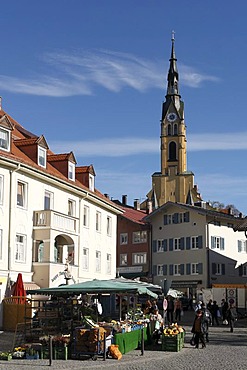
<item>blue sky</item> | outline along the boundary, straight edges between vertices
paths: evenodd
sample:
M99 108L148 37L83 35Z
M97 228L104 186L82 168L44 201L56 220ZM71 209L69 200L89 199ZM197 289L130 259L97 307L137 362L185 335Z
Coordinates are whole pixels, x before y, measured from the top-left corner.
M38 135L44 134L50 148L57 154L73 150L79 166L93 164L96 172L96 186L103 193L108 193L113 199L121 199L122 194L127 194L129 203L136 199L144 200L151 187L151 174L160 170L159 135L162 102L165 98L167 73L171 47L171 30L175 31L175 46L180 79L180 92L185 103L185 116L187 127L188 170L194 171L195 179L204 200L216 200L226 204L234 204L242 213L247 214L247 173L246 168L247 140L246 113L247 81L246 59L247 55L246 26L247 1L237 0L233 4L222 0L179 0L175 2L160 0L43 0L39 2L30 0L14 0L1 3L1 34L0 89L3 109L26 128Z

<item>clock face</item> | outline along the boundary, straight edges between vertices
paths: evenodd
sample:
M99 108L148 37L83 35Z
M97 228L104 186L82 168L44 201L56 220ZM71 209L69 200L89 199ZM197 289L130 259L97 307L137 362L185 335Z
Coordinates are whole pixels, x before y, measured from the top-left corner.
M167 118L169 122L173 122L177 119L177 115L174 113L169 113L167 117Z

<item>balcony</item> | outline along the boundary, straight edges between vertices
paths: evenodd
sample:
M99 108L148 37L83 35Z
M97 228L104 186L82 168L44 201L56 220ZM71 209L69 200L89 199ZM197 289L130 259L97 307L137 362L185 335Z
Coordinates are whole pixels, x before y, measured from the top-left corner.
M78 234L78 231L79 221L77 218L66 215L52 210L43 210L41 211L34 211L33 224L34 227L39 228L49 228L68 233Z

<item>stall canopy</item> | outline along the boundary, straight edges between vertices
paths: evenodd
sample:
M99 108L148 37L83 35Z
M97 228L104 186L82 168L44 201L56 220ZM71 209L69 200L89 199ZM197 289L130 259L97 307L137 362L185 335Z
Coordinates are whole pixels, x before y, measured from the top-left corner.
M133 280L130 280L122 278L116 278L118 279L104 280L98 280L96 279L76 284L68 285L63 285L58 287L48 288L44 288L31 290L27 290L27 294L40 294L57 296L62 295L72 295L89 294L124 293L141 294L145 294L157 299L158 295L153 291L160 287L152 284L145 283ZM161 292L161 286L160 289Z

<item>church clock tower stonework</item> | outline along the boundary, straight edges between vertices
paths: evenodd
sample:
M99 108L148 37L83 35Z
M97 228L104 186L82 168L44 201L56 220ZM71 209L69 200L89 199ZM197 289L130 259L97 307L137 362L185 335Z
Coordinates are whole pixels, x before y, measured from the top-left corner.
M161 144L160 148L161 156L161 172L155 172L152 176L152 190L147 194L148 201L152 201L153 209L161 206L168 201L190 204L201 200L200 194L197 192L197 188L194 184L194 174L187 170L187 151L186 128L184 117L184 105L179 92L179 75L177 67L177 60L175 54L175 39L173 32L172 37L172 44L169 70L167 80L167 93L162 107L161 130Z

